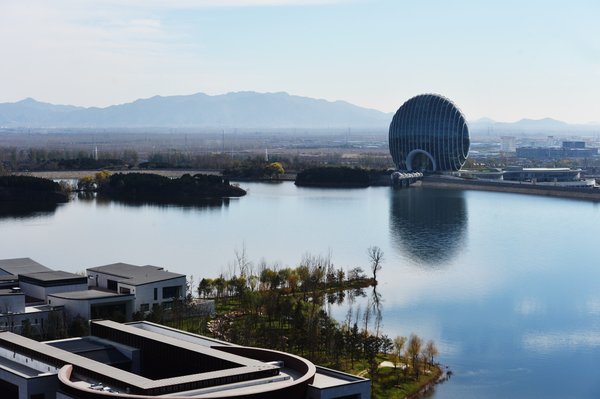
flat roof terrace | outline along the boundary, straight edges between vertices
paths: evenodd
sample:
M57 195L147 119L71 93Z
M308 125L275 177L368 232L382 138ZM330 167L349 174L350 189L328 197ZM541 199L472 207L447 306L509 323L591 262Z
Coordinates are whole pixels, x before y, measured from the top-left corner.
M186 277L185 275L166 271L162 267L149 265L141 266L134 265L123 263L116 263L107 265L89 268L86 270L88 271L110 275L122 279L120 281L130 285L143 285L177 278Z
M19 275L20 281L40 286L47 287L61 286L77 284L87 284L87 277L64 271L43 271L41 272L27 273Z
M135 296L132 294L121 294L110 291L101 290L95 289L89 289L87 290L77 291L73 291L50 294L47 296L52 297L67 299L72 300L89 300L111 298L132 298Z
M23 274L39 272L52 271L52 270L42 265L35 261L30 258L14 258L12 259L0 259L0 274L7 274L16 276L20 274Z
M149 338L153 347L149 349L143 342L140 348L144 364L148 361L153 365L163 370L162 376L152 378L116 368L47 344L38 342L9 332L0 332L0 347L34 358L59 368L72 364L74 378L90 382L102 382L120 391L135 394L155 395L173 393L191 389L196 389L275 376L279 373L279 367L234 354L226 353L199 345L183 342L162 336L159 339L163 342L153 340L155 334L134 327L124 328L115 328L116 335L124 334L120 338L128 336L130 341L136 341L137 334L127 334L133 330L141 331L141 338ZM187 375L172 375L171 367L176 362L189 364L195 372ZM123 326L118 323L101 321L91 323L100 329ZM212 362L213 369L209 371L201 370L211 358L218 361L216 365L226 368L216 368ZM173 347L166 351L163 344L170 346L180 346L180 351ZM148 350L156 352L148 359ZM196 356L196 361L188 358ZM98 328L93 329L98 333Z

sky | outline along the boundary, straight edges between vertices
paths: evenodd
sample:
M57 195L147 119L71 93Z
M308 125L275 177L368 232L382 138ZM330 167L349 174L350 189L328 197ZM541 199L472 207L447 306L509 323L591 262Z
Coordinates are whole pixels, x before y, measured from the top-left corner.
M594 0L469 0L169 0L0 0L0 102L14 102L29 97L49 103L104 107L159 95L183 95L201 92L213 95L239 91L280 92L329 100L341 100L391 113L410 98L421 93L439 93L451 99L471 121L485 116L500 121L550 117L573 123L600 122L600 1Z

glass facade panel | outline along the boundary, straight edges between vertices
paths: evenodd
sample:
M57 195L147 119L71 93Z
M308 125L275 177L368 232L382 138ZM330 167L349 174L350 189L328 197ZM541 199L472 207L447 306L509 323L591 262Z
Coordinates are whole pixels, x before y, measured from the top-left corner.
M425 94L411 98L400 107L394 116L390 125L389 136L389 148L394 162L398 170L454 171L460 170L468 155L470 141L468 129L465 118L459 109L449 100L443 96L432 94ZM424 162L422 156L426 157Z

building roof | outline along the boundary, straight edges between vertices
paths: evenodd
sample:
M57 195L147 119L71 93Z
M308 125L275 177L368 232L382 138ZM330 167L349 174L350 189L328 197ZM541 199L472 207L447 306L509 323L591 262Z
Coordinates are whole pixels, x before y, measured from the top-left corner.
M312 363L296 356L271 350L222 344L219 340L212 349L201 335L199 340L192 340L191 334L152 324L145 326L146 321L124 325L109 321L91 321L92 336L41 343L9 332L0 332L0 348L6 349L0 359L0 367L14 374L19 374L27 378L56 375L62 387L72 389L77 397L121 397L127 394L163 397L162 396L227 398L244 397L304 397L307 391L338 389L343 393L365 392L367 396L370 389L368 380L325 368L316 369ZM134 364L146 358L151 360L143 364L153 366L149 370ZM95 390L99 385L104 391L98 396ZM203 363L217 361L211 366ZM12 354L22 355L13 359ZM139 356L131 356L139 350ZM170 370L170 366L175 367L176 371ZM132 368L138 371L126 371ZM179 367L183 364L189 367Z
M80 285L87 286L87 278L88 277L68 272L60 271L46 271L42 272L39 272L23 274L19 275L20 282L27 283L38 286L46 287L67 286Z
M17 290L10 288L0 288L0 295L24 295L24 293L19 290Z
M137 336L156 341L175 347L179 347L192 352L200 353L207 356L215 357L240 366L254 367L258 369L272 369L276 367L260 361L219 350L192 342L180 340L180 339L152 331L131 326L108 320L94 320L91 325L103 326L115 331L119 331L129 335Z
M52 270L42 265L35 261L30 258L16 258L12 259L0 259L0 274L18 275L23 274L39 272L43 272L52 271Z
M57 293L49 294L48 297L53 297L65 299L78 300L83 300L100 299L114 297L133 297L133 294L121 294L113 292L94 289L89 289L87 290L77 291L73 291Z
M84 279L87 283L87 277L73 273L62 271L54 271L50 270L52 271L48 271L29 273L24 273L20 275L28 278L40 281L56 281L70 279L77 279L79 280Z
M0 368L11 371L11 372L16 373L26 378L31 377L35 377L45 373L12 360L10 358L2 357L0 355Z
M317 388L322 389L344 385L350 383L361 382L368 381L365 378L346 373L340 371L327 368L319 366L317 366L316 369L315 377L311 385Z
M47 342L48 345L65 350L69 352L77 354L92 360L111 365L126 364L132 362L129 358L123 354L113 345L98 340L91 337L82 337L80 338L68 339L57 341Z
M73 365L81 375L101 376L111 383L116 383L122 387L131 387L134 392L145 393L152 393L157 389L161 392L169 387L173 387L176 391L193 383L204 382L203 386L207 387L226 384L223 378L237 376L247 376L246 381L264 377L272 377L280 367L246 357L191 343L178 340L174 338L109 321L92 321L92 334L95 326L101 326L112 331L111 340L122 334L141 337L153 341L183 349L188 352L216 358L226 362L225 368L160 379L153 379L111 366L107 364L85 356L86 348L75 348L76 353L81 351L81 355L48 344L35 341L10 332L0 332L0 345L12 351L36 358L40 358L45 362L59 368L68 364ZM151 346L143 350L152 350ZM197 369L202 369L199 363Z
M87 271L97 272L99 273L111 275L121 279L118 281L131 285L141 285L178 278L185 277L185 275L166 271L161 267L149 265L141 266L134 265L123 263L116 263L103 266L88 268Z

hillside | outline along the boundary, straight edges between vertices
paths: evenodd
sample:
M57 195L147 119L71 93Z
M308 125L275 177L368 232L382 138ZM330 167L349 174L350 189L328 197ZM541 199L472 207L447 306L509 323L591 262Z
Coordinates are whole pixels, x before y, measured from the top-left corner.
M375 110L363 108L341 101L329 101L291 95L282 92L276 93L237 92L212 96L201 93L191 95L162 97L158 96L129 103L101 108L92 107L88 108L48 104L29 99L13 103L0 103L0 127L19 128L71 128L75 127L98 128L120 128L157 127L179 128L188 127L223 128L347 128L358 127L376 128L387 127L392 115Z

